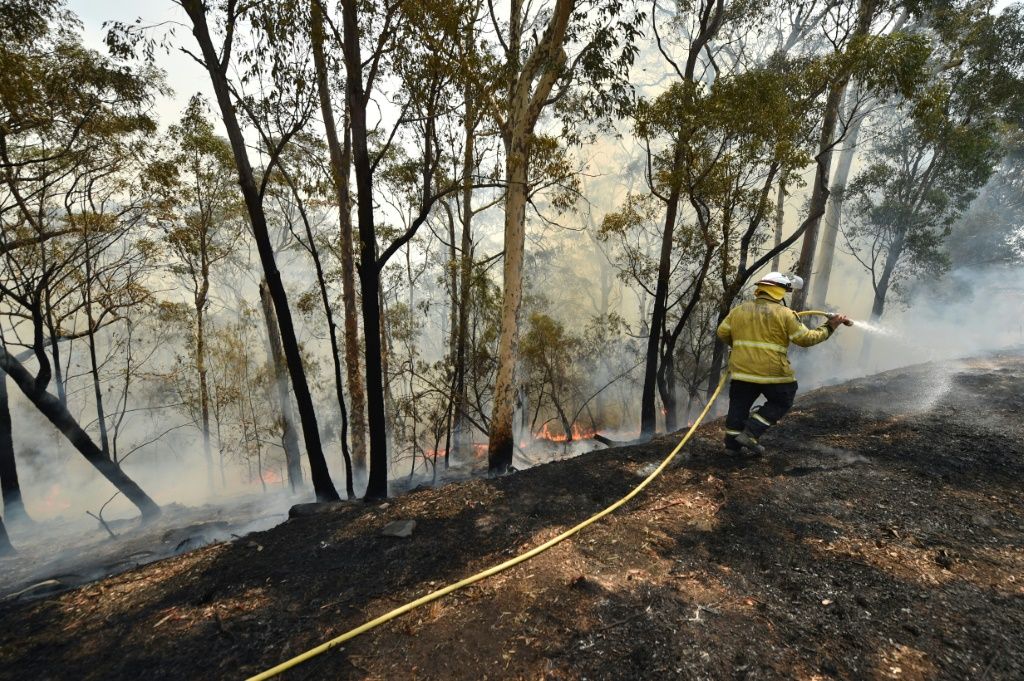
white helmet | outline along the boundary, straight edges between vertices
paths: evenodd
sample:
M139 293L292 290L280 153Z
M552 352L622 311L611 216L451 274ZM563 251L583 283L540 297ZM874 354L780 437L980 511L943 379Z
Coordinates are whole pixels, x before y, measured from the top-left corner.
M803 288L804 282L802 278L796 275L788 275L778 272L771 272L762 278L758 283L759 284L778 286L785 288L788 291L799 290Z

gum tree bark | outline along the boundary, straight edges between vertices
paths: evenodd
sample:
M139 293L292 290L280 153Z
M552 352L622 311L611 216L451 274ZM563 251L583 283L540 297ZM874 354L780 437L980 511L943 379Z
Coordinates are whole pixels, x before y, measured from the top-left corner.
M781 252L777 250L782 241L782 234L784 226L786 190L786 173L784 169L780 174L776 203L776 212L774 230L773 248L777 251L771 262L771 271L779 271L780 266Z
M817 157L820 165L824 164L826 172L825 182L816 182L814 186L809 204L809 214L819 216L811 221L803 235L801 251L795 274L803 278L806 287L795 292L792 301L792 308L799 311L804 309L809 297L821 217L825 212L830 193L828 180L831 175L833 150L837 142L836 131L842 104L851 76L849 71L844 70L830 86L826 100L819 142L819 153ZM874 0L861 0L858 6L856 23L850 41L855 41L869 34L878 2Z
M525 211L528 198L529 159L534 128L567 57L563 48L573 4L570 0L557 0L543 36L520 66L519 62L523 38L523 0L513 0L509 33L510 80L507 93L507 116L501 131L505 149L505 177L507 186L505 199L503 293L498 349L498 363L488 447L488 468L493 475L503 473L511 469L514 447L513 426L515 373L518 356L518 323L522 297L522 278L525 241Z
M855 89L849 109L852 119L847 133L845 145L840 154L824 219L823 239L818 257L818 270L814 283L811 299L811 308L820 309L825 306L835 255L835 250L841 223L844 197L857 147L862 122L866 113L860 114L852 110L856 105L857 97Z

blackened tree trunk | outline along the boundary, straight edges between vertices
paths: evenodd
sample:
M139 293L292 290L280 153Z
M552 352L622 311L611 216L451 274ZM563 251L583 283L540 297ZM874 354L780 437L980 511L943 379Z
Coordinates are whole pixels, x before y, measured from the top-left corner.
M0 372L0 488L2 488L4 515L10 524L29 519L25 509L18 477L14 450L12 426L7 389L7 377L5 373Z
M352 136L353 163L356 179L358 228L360 241L360 253L357 268L362 296L361 303L365 343L364 347L370 466L365 498L369 500L386 498L388 491L388 462L382 362L380 288L373 209L372 165L367 142L366 96L363 79L357 4L354 0L344 0L342 4L343 22L344 59L347 73L346 89Z
M345 477L346 492L349 499L355 497L353 478L353 462L347 439L349 428L349 416L344 396L340 348L337 335L337 326L328 290L326 277L313 232L312 226L304 203L295 184L282 167L282 172L296 202L304 228L306 237L306 247L313 260L317 283L328 328L332 362L334 373L335 392L341 419L340 447L346 468Z
M157 517L160 513L159 507L135 482L125 474L119 465L107 457L78 423L60 400L40 386L35 378L4 348L0 347L0 366L15 382L25 395L43 415L47 417L85 458L90 463L127 498L140 510L143 518L147 520Z
M280 337L279 329L268 288L264 279L259 286L261 304L268 335L268 344L276 389L279 401L282 423L282 443L285 454L288 477L291 491L296 492L302 487L303 481L300 455L298 443L298 436L295 428L288 385L288 374Z
M660 253L658 273L646 352L644 380L641 399L641 438L650 438L656 430L656 405L655 401L658 377L659 346L666 321L669 281L672 268L672 250L679 203L681 195L681 186L678 180L674 180L668 196ZM676 169L682 164L683 144L682 138L677 138L673 155L673 164Z
M0 518L0 557L11 555L15 553L14 548L10 541L2 518Z
M85 280L83 284L83 288L87 326L88 330L87 339L90 361L90 371L93 384L95 404L100 440L100 446L106 457L111 458L111 449L108 433L96 346L97 325L94 318L92 294L93 274L93 263L89 241L88 226L84 235L85 249Z
M205 3L201 0L182 0L182 6L188 15L214 90L231 146L239 177L239 181L263 270L280 327L282 343L300 417L314 488L318 501L334 501L341 500L331 480L323 452L312 398L307 381L285 289L277 266L263 206L263 197L258 188L249 158L245 139L238 120L226 74L229 64L231 43L227 41L224 54L219 56L216 52L207 22ZM229 17L233 23L237 17ZM228 30L233 32L232 24Z
M467 422L468 392L466 378L467 349L472 285L473 255L474 248L472 230L474 211L472 202L475 164L475 142L477 122L477 113L471 87L468 83L464 90L465 107L464 128L465 139L462 164L461 211L461 232L458 273L459 277L458 290L459 294L455 348L455 380L454 384L455 404L453 409L454 429L454 449L456 456L463 457L463 450L469 441L468 434L472 427ZM467 31L467 51L471 48L472 32ZM446 468L451 457L447 456Z
M206 328L205 313L209 285L208 270L205 270L203 283L195 297L196 327L196 365L199 381L201 429L204 459L206 463L207 483L208 490L213 491L213 463L211 445L210 420L210 403L208 379L208 373L206 365Z

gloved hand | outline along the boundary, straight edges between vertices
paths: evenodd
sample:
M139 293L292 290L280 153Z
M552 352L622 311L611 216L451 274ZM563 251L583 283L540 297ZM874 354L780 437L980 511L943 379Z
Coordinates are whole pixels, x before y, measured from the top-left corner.
M853 326L853 321L845 315L837 313L829 317L827 323L832 330L837 329L839 325Z

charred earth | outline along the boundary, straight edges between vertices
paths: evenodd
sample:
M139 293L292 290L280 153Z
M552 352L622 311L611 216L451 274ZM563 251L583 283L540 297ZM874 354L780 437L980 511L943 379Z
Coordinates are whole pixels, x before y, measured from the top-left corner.
M899 679L1024 679L1024 424L1024 358L998 356L897 370L805 394L785 421L764 440L774 455L762 460L729 460L719 453L720 421L705 426L680 461L622 511L534 560L386 625L283 676L292 679L482 679L814 678ZM6 599L0 606L0 666L6 679L222 679L253 674L423 593L532 547L610 503L631 488L676 441L671 435L640 445L600 451L503 477L417 491L380 505L341 504L326 512L296 517L272 529L161 560L64 593ZM383 536L383 527L397 520L416 520L411 537Z

